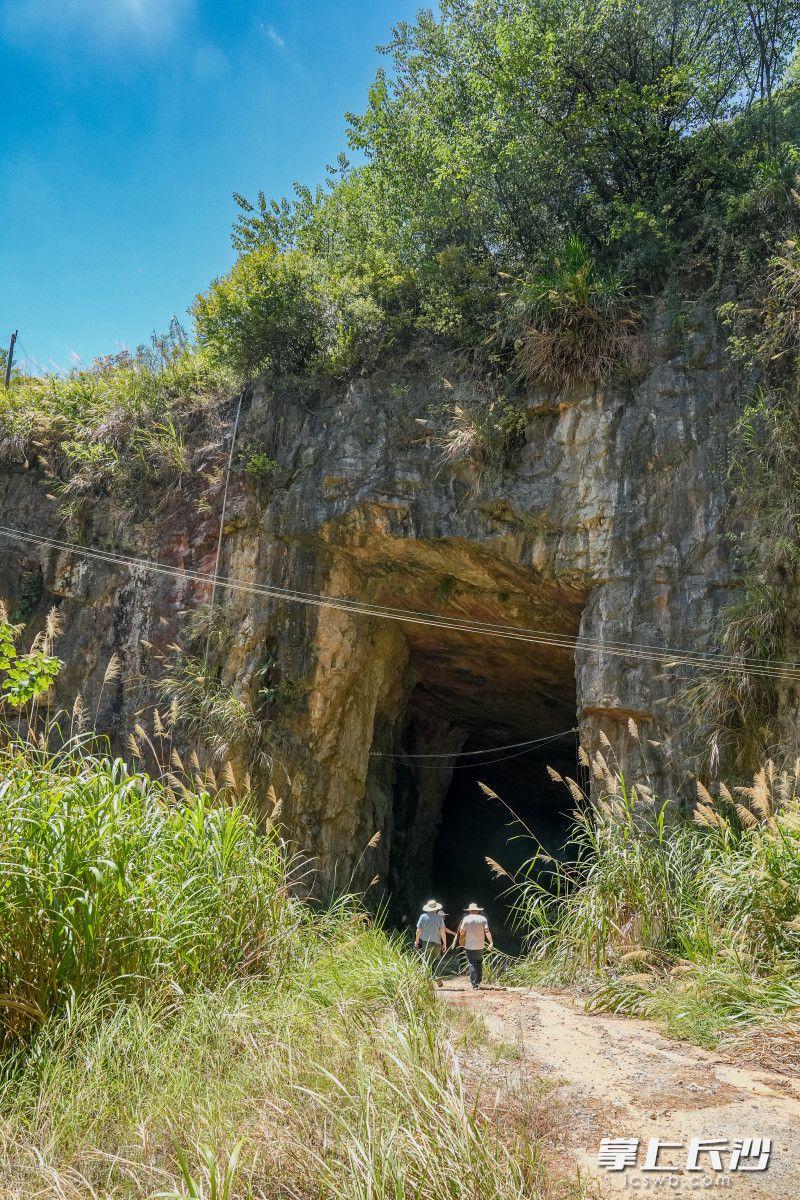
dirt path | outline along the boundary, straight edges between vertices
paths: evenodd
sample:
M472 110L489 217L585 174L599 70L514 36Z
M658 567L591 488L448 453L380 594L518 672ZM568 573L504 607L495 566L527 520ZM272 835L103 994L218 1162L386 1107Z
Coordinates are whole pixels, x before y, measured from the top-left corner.
M557 1117L550 1137L554 1160L598 1181L599 1193L613 1195L618 1190L671 1195L722 1194L749 1200L800 1200L800 1077L738 1067L720 1055L665 1038L646 1022L607 1015L588 1015L567 997L535 990L488 988L475 993L460 980L448 980L439 995L448 1003L482 1018L489 1035L486 1080L496 1086L501 1075L510 1089L537 1076L551 1083L548 1104ZM708 1154L701 1156L702 1172L685 1172L687 1149L692 1138L726 1139L771 1137L772 1151L768 1169L763 1172L728 1171L730 1153L722 1154L723 1172L712 1170ZM612 1173L597 1166L600 1137L640 1139L639 1167ZM641 1171L649 1138L685 1145L685 1150L662 1151L658 1162L674 1162L680 1173L669 1175ZM474 1071L474 1054L467 1066Z

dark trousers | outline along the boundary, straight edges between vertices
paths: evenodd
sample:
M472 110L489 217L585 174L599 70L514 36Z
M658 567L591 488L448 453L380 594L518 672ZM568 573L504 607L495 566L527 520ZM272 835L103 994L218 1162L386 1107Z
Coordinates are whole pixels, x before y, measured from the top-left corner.
M420 944L420 951L429 968L435 977L438 974L443 952L441 943L437 943L422 941Z
M473 988L477 988L482 981L483 973L483 950L465 950L468 965L470 981Z

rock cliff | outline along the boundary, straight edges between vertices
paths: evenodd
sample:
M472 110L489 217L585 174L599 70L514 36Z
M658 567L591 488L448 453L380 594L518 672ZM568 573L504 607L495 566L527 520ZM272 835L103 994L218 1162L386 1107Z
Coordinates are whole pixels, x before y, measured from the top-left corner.
M712 648L714 621L735 585L726 537L726 444L738 404L735 379L725 368L715 334L700 315L678 355L656 330L646 371L622 387L526 397L524 445L507 466L481 469L468 459L447 464L442 457L443 411L476 402L475 383L456 374L441 352L420 350L382 371L343 386L259 381L245 396L228 499L221 564L231 581L270 583L325 597L347 597L417 612L653 647ZM220 588L211 657L223 681L254 708L274 763L272 782L291 836L319 859L323 878L364 883L380 873L400 907L425 889L454 758L459 752L547 737L579 727L581 743L591 751L603 730L623 760L633 752L627 725L632 715L648 744L649 768L658 785L678 795L697 742L680 701L686 670L608 653L580 651L381 618ZM62 700L80 691L89 714L119 739L154 696L162 662L209 600L206 584L82 558L69 552L16 546L1 551L0 592L32 612L35 624L55 601L64 619ZM192 472L179 487L154 498L149 517L114 518L101 497L85 510L74 540L197 571L214 571L225 447L221 436L192 444ZM18 464L0 476L3 523L55 536L68 536L37 465ZM575 735L568 732L547 746L548 761L574 761ZM255 452L269 460L271 470L255 485L242 468L243 454ZM111 654L120 655L121 675L102 685ZM366 857L361 851L378 829L383 839ZM266 796L266 772L255 783Z

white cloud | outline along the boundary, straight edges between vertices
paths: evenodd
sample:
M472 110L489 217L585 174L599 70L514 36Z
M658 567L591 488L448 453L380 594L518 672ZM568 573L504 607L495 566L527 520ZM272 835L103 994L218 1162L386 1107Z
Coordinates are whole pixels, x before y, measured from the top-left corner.
M272 24L266 24L262 26L266 35L273 44L279 49L285 48L285 40L278 32Z
M194 8L194 0L4 0L1 19L4 35L16 42L62 41L77 36L84 42L108 46L128 44L160 44L171 39Z

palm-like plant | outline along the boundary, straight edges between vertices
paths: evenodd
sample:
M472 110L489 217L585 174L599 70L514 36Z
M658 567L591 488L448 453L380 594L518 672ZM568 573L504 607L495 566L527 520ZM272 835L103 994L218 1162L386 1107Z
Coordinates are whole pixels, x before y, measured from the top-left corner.
M615 368L625 363L638 367L642 356L641 340L638 335L638 314L632 306L629 290L617 275L600 271L586 245L575 237L568 239L562 251L539 270L517 280L509 295L510 307L506 320L507 333L514 341L516 362L521 378L528 383L540 383L547 386L568 387L580 382L604 383Z

